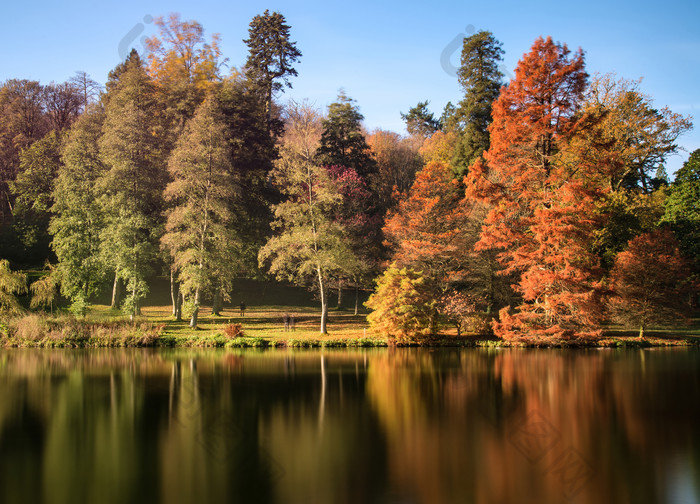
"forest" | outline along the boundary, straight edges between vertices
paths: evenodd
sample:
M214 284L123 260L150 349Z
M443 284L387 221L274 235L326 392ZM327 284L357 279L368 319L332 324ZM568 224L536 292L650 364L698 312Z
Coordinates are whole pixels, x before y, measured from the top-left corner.
M0 313L5 321L29 311L50 312L60 301L76 318L84 317L96 297L111 293L111 306L136 321L154 276L169 276L174 318L196 328L205 301L216 314L234 296L237 278L251 278L290 283L314 291L320 306L320 332L326 335L331 292L369 292L367 323L373 332L401 341L437 335L441 325L454 327L458 334L475 333L513 341L598 339L610 323L643 332L652 326L686 324L697 308L700 265L700 150L684 154L676 140L692 128L691 118L659 106L642 90L642 82L607 74L588 75L583 51L541 36L521 58L509 83L502 72L503 46L488 30L464 38L457 80L462 100L433 113L428 98L401 114L408 134L365 129L359 104L342 90L325 111L306 101L284 100L284 90L292 87L302 53L283 14L266 11L250 21L245 63L229 66L217 34L207 37L201 24L173 14L155 19L159 34L148 39L145 57L134 51L109 73L104 87L83 71L61 84L11 79L0 84ZM688 157L671 180L663 167L670 155ZM42 269L41 275L29 283L25 270Z

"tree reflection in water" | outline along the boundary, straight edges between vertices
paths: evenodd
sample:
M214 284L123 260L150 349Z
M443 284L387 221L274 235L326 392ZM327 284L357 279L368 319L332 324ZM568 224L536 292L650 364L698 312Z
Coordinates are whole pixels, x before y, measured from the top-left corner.
M700 405L700 353L696 350L469 350L377 349L337 351L272 351L108 350L70 351L2 350L0 356L0 502L190 502L194 501L291 502L495 502L696 502L700 497Z

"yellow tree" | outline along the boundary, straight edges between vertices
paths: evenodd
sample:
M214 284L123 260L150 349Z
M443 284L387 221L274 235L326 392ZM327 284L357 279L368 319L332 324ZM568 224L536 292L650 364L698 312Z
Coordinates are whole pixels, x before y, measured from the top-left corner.
M212 84L220 79L219 72L221 62L220 38L219 34L213 34L209 43L205 40L203 27L196 21L181 21L179 13L171 13L167 18L159 17L154 20L159 29L159 36L150 37L146 41L146 46L149 51L148 60L148 70L150 75L156 83L168 87L173 87L183 83L193 85L198 89L204 91L211 88Z

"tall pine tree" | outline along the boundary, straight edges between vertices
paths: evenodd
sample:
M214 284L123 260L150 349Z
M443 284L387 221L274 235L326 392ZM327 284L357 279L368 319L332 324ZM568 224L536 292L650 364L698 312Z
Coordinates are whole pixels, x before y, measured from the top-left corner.
M303 54L296 48L296 42L290 41L290 26L286 24L285 17L278 12L271 13L266 9L263 14L255 16L250 23L249 37L243 41L249 47L249 53L245 66L246 77L254 83L265 105L264 110L265 123L269 132L279 132L281 124L273 124L272 111L274 94L283 90L285 86L291 88L290 77L298 75L293 66Z
M354 170L365 179L376 172L376 163L372 157L370 148L362 131L361 123L364 118L354 101L341 91L336 102L329 105L327 117L322 121L323 130L317 156L320 163L327 166L343 166Z
M502 83L503 75L499 68L503 53L500 42L489 31L480 31L464 39L461 57L461 65L458 71L458 81L464 92L464 96L455 111L456 123L460 138L452 163L457 175L465 175L469 166L489 148L489 138L488 127L491 122L491 114L492 104L499 94Z
M56 272L59 279L63 296L70 300L76 313L83 314L91 297L98 293L99 288L105 277L106 269L100 254L100 242L104 224L104 208L99 199L100 193L96 184L107 171L101 160L98 144L104 119L103 112L99 107L89 107L69 131L53 193L52 215L49 230L53 238L51 245L58 261Z
M105 119L100 146L101 156L108 170L101 180L101 187L104 193L103 200L106 212L106 222L102 237L103 252L107 261L114 268L117 277L126 281L129 294L125 307L132 317L139 313L139 302L147 292L146 278L150 271L156 252L161 224L162 194L166 179L166 172L163 165L163 132L158 120L163 116L155 95L155 88L138 54L133 51L108 89L105 110Z
M225 296L230 290L232 276L224 273L236 271L235 262L239 254L235 253L236 241L232 226L233 217L228 202L236 196L237 186L230 159L227 132L224 121L215 99L210 96L198 109L195 115L188 123L169 159L168 167L172 180L166 188L165 197L173 206L168 212L166 230L161 242L172 256L185 297L191 299L193 306L190 327L197 328L199 309L203 295L220 289Z

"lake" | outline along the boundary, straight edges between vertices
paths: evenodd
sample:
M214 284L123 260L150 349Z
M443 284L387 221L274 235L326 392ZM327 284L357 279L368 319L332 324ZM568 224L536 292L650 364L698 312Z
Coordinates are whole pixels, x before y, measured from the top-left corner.
M90 350L0 350L0 503L161 503L200 502L310 503L695 503L700 502L700 349L590 350L457 349L389 349L345 350Z

